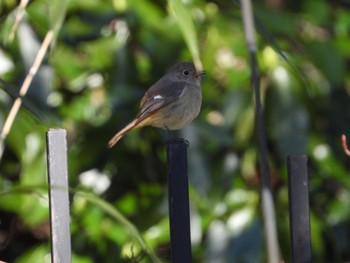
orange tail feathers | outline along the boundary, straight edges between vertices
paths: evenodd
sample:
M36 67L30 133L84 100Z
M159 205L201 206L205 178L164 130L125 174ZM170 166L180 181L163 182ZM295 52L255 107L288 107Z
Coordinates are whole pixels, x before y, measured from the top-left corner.
M138 121L139 120L135 119L125 127L112 137L108 143L107 147L110 148L112 148L127 132L134 128L135 128L138 123Z

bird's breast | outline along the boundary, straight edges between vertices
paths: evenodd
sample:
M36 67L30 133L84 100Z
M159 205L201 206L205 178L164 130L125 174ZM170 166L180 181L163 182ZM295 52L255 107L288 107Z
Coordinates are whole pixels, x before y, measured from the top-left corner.
M157 127L167 128L171 130L177 130L182 128L191 122L194 118L198 116L201 108L202 99L202 95L200 87L190 88L185 86L184 94L176 100L168 105L162 110L162 114L164 114L165 121L164 124L166 124Z

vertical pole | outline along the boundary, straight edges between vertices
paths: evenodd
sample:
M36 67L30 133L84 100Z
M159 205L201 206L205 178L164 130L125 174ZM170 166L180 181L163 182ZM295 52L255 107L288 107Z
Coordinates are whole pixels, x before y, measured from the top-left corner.
M309 211L308 180L307 165L308 157L303 154L297 154L295 155L289 155L287 160L288 166L289 209L290 223L291 246L292 258L293 263L312 263L311 254L310 222Z
M261 179L261 187L262 185L261 195L262 213L264 221L264 227L267 251L268 261L270 263L276 263L280 262L279 248L276 223L275 208L270 183L270 173L268 163L268 153L264 115L261 99L260 83L259 70L258 72L257 48L255 34L254 12L253 12L252 0L241 0L241 6L245 36L251 60L252 82L255 98L255 119L260 163Z
M167 144L168 178L169 204L170 228L171 246L171 253L172 263L188 263L192 262L190 230L189 200L188 189L187 160L187 145L185 141L177 140L179 141L168 141Z
M66 131L62 129L50 129L47 133L47 157L48 171L49 193L50 220L51 242L51 259L53 263L67 263L71 262L71 252L70 229L69 197L68 190L68 180L67 157Z

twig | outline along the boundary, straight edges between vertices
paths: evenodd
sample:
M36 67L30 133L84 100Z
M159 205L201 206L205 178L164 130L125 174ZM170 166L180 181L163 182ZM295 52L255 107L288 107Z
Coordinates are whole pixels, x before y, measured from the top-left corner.
M161 261L155 253L149 246L145 241L136 227L126 218L112 205L106 201L105 201L97 196L89 194L90 193L80 192L76 191L77 194L81 194L86 200L95 205L122 225L126 231L128 231L132 238L136 240L140 246L143 252L145 252L149 257L152 263L161 263Z
M24 11L26 7L28 4L29 0L21 0L20 5L19 3L17 14L13 25L12 26L9 35L9 39L11 43L13 40L19 24L24 14Z
M275 209L270 184L270 179L268 161L268 154L266 138L266 131L260 93L260 84L258 68L258 62L256 56L256 48L255 31L252 7L250 0L242 0L241 5L243 16L245 35L251 59L252 79L255 95L255 104L256 102L255 113L257 134L258 144L258 148L260 160L261 182L262 186L261 196L262 208L262 212L264 220L264 226L266 241L268 260L269 263L276 263L280 262L279 255L279 248L277 236Z
M19 91L19 95L14 102L8 116L7 117L4 125L1 131L0 138L0 149L3 150L3 143L9 133L15 118L21 106L22 102L22 98L26 95L32 81L39 68L44 57L51 42L53 38L54 34L53 30L49 30L44 39L36 57L33 64L30 69ZM0 153L0 158L1 160L2 151Z
M344 133L341 137L343 149L346 155L350 157L350 151L347 145L347 139L345 134Z
M134 251L134 247L132 244L131 249L131 257L127 257L124 262L125 263L136 263L141 262L141 261L146 255L145 251L141 251L138 255L135 255Z

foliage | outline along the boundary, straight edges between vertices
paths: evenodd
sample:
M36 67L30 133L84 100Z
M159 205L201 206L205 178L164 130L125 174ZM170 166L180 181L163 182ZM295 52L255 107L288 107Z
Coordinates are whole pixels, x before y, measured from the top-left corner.
M12 41L10 35L18 10L18 1L5 0L0 2L0 122L2 127L17 93L33 62L47 31L53 28L57 34L33 81L7 138L0 166L1 260L12 262L49 262L48 196L46 186L45 131L51 127L61 127L67 130L69 145L69 177L71 188L71 221L73 262L132 262L131 258L139 256L142 262L151 262L130 230L133 224L146 244L165 262L169 262L169 236L167 206L165 144L168 136L164 131L147 127L130 133L112 150L106 150L106 143L113 134L134 117L138 109L138 102L147 88L160 78L171 65L179 61L194 60L208 72L202 83L203 105L200 117L179 133L190 141L189 156L193 251L194 262L266 262L259 198L259 174L254 127L254 107L250 82L249 58L243 35L240 8L234 1L192 0L188 1L114 0L30 1L24 9L24 15ZM272 183L275 200L281 256L288 262L290 258L286 166L286 155L300 151L309 155L312 247L315 262L344 262L350 260L350 213L348 207L350 198L349 159L342 151L340 137L342 133L350 134L349 72L350 36L350 10L344 1L270 1L254 4L258 34L261 81L267 125ZM82 191L89 191L90 195L81 195ZM119 214L130 221L120 220Z

